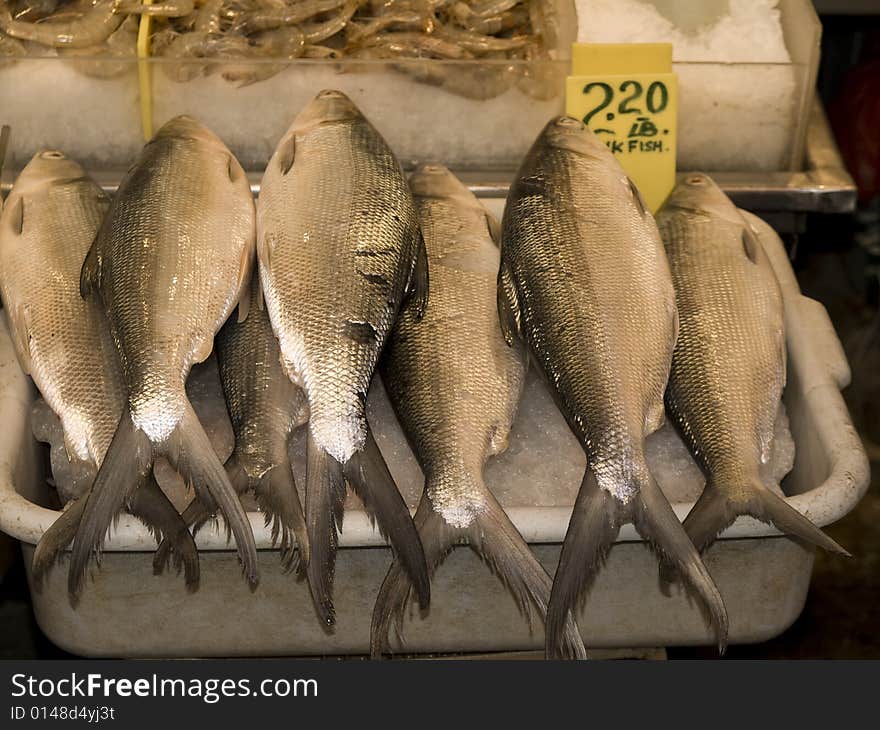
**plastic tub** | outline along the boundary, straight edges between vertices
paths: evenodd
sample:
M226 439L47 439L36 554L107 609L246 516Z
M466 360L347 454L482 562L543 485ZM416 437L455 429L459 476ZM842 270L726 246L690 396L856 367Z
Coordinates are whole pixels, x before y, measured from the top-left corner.
M372 604L390 562L390 552L363 512L353 503L346 514L336 574L337 630L325 635L315 616L307 586L282 572L261 514L249 514L260 553L261 585L251 594L241 577L239 565L222 529L204 529L198 534L202 571L200 590L188 595L178 575L152 576L153 539L133 518L121 517L76 611L67 602L65 569L54 568L41 592L31 591L37 621L50 640L76 654L100 656L197 656L354 654L367 652ZM835 521L851 510L869 485L868 461L839 392L851 376L839 342L822 304L802 296L780 243L769 251L784 289L790 370L784 397L797 450L794 468L782 484L793 506L821 526ZM739 518L707 554L707 563L723 594L730 615L732 643L758 642L779 634L799 615L809 586L814 553L750 518ZM658 586L657 561L630 526L625 526L578 619L588 646L622 648L714 643L699 611L683 594L664 597ZM547 395L533 379L520 410L508 453L491 464L486 478L549 572L553 573L583 467L583 454L559 415L525 455L519 440L523 424ZM436 574L428 618L414 617L405 628L407 652L473 652L531 649L543 645L540 623L532 631L501 584L468 548L456 548ZM28 571L35 543L59 513L39 505L47 503L44 448L31 437L28 418L35 390L17 364L4 321L0 331L0 407L5 423L0 442L0 529L21 541ZM413 507L422 486L415 472L407 470L397 423L380 417L370 422L406 498ZM506 490L503 477L518 458L531 489ZM676 513L683 519L694 502L673 499ZM381 389L370 396L371 414L381 413ZM659 483L671 496L675 485Z
M553 60L545 61L379 61L175 60L151 59L143 64L152 77L153 128L180 112L196 115L222 137L248 170L261 171L296 112L321 88L336 87L348 93L374 123L407 167L420 160L440 161L459 171L514 170L548 118L564 111L564 80L570 69L570 44L576 37L577 22L562 23L567 35L560 38ZM679 168L715 171L721 169L772 170L799 169L818 62L820 26L809 0L781 0L782 22L792 64L674 64L681 80ZM0 109L15 135L12 169L19 169L41 147L59 147L91 169L127 169L143 143L138 88L138 62L36 56L13 61L0 60ZM783 80L786 92L758 105L747 90L765 87ZM276 72L269 78L239 87L222 76L258 77L269 69ZM720 124L734 133L706 142L704 130ZM746 93L730 99L728 80L738 78ZM720 164L719 149L737 149L734 161ZM573 14L573 0L550 0L564 13ZM708 75L717 80L710 88L703 82L694 87L691 80ZM471 98L475 85L487 99Z

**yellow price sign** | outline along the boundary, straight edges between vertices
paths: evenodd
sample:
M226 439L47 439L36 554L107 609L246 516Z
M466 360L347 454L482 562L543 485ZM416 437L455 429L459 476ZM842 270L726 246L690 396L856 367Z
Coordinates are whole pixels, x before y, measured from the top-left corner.
M566 114L580 119L605 142L638 187L651 210L656 213L674 186L677 124L677 78L672 71L672 44L573 44L572 75L567 78Z

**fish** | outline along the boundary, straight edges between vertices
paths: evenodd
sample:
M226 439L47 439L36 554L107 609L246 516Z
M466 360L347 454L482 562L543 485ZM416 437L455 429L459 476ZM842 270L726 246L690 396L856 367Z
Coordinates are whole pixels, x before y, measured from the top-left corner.
M306 524L288 454L289 441L293 432L308 421L308 403L302 390L291 382L282 368L280 350L263 302L258 273L255 268L250 290L251 296L248 316L242 323L232 316L216 336L215 344L223 393L235 438L233 453L224 465L231 482L239 494L253 489L267 526L271 524L273 545L280 542L282 565L286 568L307 565L309 556ZM184 521L198 530L211 516L197 498L183 512Z
M666 395L666 409L699 466L707 476L705 489L682 524L698 550L704 551L739 515L750 515L786 533L835 553L849 553L771 490L762 475L762 465L770 460L775 420L786 380L786 354L783 298L774 270L755 230L709 176L695 172L679 182L656 218L666 249L677 297L681 324Z
M245 290L254 265L255 209L246 175L234 156L217 136L194 118L182 116L168 120L145 146L136 162L124 177L83 264L80 281L81 296L100 302L106 310L126 389L126 401L109 448L90 492L73 544L69 580L71 593L80 589L91 552L98 550L110 523L159 455L168 459L210 511L220 510L236 542L244 574L251 587L258 581L256 548L251 526L234 489L186 395L185 384L192 365L206 360L212 351L215 334L241 299L238 317L243 321L247 315Z
M500 261L498 244L500 224L449 170L439 165L423 165L415 171L410 180L425 240L430 272L429 307L421 321L412 302L407 305L395 325L380 364L380 372L396 414L425 474L425 488L414 519L425 551L428 570L432 574L457 542L468 543L492 568L511 591L521 611L528 616L534 606L544 619L553 583L484 481L483 466L489 458L506 450L508 438L522 390L525 371L524 349L507 346L498 320L496 284ZM375 657L389 651L388 634L394 621L399 634L410 585L398 561L394 562L378 594L372 622L371 652ZM570 615L565 633L567 655L585 659L584 644Z
M0 291L21 369L31 376L45 400L35 403L34 426L39 422L48 434L42 439L59 444L52 461L70 464L70 479L55 482L66 509L47 530L37 545L33 561L35 584L39 584L59 555L70 545L89 488L106 455L125 401L121 370L104 313L95 302L83 300L79 294L80 269L109 205L108 197L77 163L56 149L38 152L18 175L0 219ZM184 566L187 587L198 585L199 569L196 547L177 510L145 471L137 495L125 506L161 539L167 537L177 567Z
M288 378L305 392L309 407L305 507L310 553L307 575L317 614L328 631L336 622L331 589L348 481L383 531L416 587L420 604L426 607L430 592L424 554L411 516L374 439L365 415L366 396L383 346L405 298L416 300L417 313L423 313L427 300L427 264L415 206L400 164L381 136L346 95L336 90L323 90L299 113L270 159L262 183L257 208L257 252L262 287L270 320L279 342L283 366Z
M565 619L590 587L622 524L632 522L641 536L683 575L709 614L721 649L726 645L728 619L721 595L647 465L644 440L664 422L663 396L671 365L678 324L672 279L656 223L638 190L604 143L579 120L560 116L547 124L523 160L511 189L504 215L498 293L499 317L508 342L524 339L536 367L544 376L563 416L586 453L587 467L568 526L553 584L546 624L546 648L549 656L559 656Z

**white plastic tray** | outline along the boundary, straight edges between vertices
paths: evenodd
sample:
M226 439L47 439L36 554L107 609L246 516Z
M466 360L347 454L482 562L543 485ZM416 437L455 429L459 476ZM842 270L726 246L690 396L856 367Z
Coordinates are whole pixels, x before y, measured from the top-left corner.
M105 548L103 561L75 611L67 602L65 569L53 570L42 592L31 591L37 622L52 641L75 654L105 656L207 656L363 653L368 649L370 616L375 596L390 562L390 552L363 512L354 507L346 513L336 576L337 630L332 636L323 632L314 614L307 586L282 572L261 514L249 514L260 553L261 583L252 594L239 575L239 566L222 529L200 531L197 541L202 552L200 591L188 595L178 575L152 576L151 561L155 542L135 519L122 516ZM851 376L842 349L822 304L802 296L781 245L769 251L784 290L790 368L785 401L797 450L794 468L783 484L793 506L821 526L834 522L853 508L868 486L868 461L839 392ZM740 518L726 532L705 558L729 608L732 643L756 642L779 634L799 615L805 599L813 563L813 552L750 518ZM714 643L698 609L683 594L666 597L659 590L656 561L630 526L625 526L578 619L588 646L620 648ZM469 549L458 547L439 570L434 581L430 613L424 620L416 614L405 626L407 652L516 650L540 647L543 640L540 624L531 630L499 582ZM0 438L0 529L21 541L28 570L34 545L59 513L46 508L43 449L30 435L29 410L36 391L17 365L4 321L0 329L0 410L4 423ZM507 511L552 575L572 506L514 506ZM415 478L400 487L411 503L420 486ZM675 502L676 513L683 519L693 502ZM546 463L561 459L559 453L547 452Z

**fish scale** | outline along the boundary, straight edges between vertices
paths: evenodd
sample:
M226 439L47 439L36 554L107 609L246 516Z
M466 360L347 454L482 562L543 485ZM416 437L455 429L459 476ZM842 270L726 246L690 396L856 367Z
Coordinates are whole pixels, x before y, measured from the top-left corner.
M457 541L469 543L510 589L524 614L534 605L544 619L550 595L551 581L484 482L483 469L486 459L506 449L508 436L522 390L525 366L523 349L508 347L498 321L496 287L500 255L491 233L498 225L476 198L444 167L429 164L418 169L411 179L424 235L431 274L430 305L422 319L412 304L406 307L397 322L382 362L382 377L395 411L425 474L425 490L414 518L426 552L427 567L432 573ZM387 651L389 629L394 621L400 627L410 587L398 562L394 562L383 584L374 609L371 644L374 655ZM572 617L566 619L566 655L584 657L583 644Z
M699 465L708 476L705 489L683 525L698 549L704 549L741 514L749 514L803 539L835 552L846 552L767 487L760 469L770 458L775 420L786 378L783 296L769 260L756 234L740 212L708 176L693 173L678 184L657 218L668 255L682 320L666 395L667 409Z
M73 539L95 476L104 461L122 413L126 390L105 314L98 304L80 297L80 269L110 204L108 199L81 167L58 151L46 151L36 154L16 180L0 221L0 268L3 272L2 293L13 337L23 369L30 373L52 412L40 412L36 406L31 418L40 420L43 434L57 433L60 424L71 481L56 481L62 502L70 505L42 536L33 556L33 573L36 586ZM178 513L153 479L143 472L139 492L126 504L127 510L143 521L159 539L166 538L169 549L158 567L163 568L169 557L185 567L186 584L191 588L198 583L198 560L195 545Z
M657 227L637 190L604 143L576 119L561 116L547 124L522 163L510 193L503 221L502 268L499 283L499 313L508 341L523 337L535 362L550 383L555 400L586 453L588 467L573 510L554 581L547 618L547 652L561 655L565 620L594 579L622 524L631 520L641 535L685 576L709 610L721 647L726 641L727 617L720 594L649 470L645 456L645 438L663 423L663 394L668 377L678 324L672 280Z
M80 286L83 297L99 297L105 307L128 391L125 407L107 453L88 496L74 541L69 580L71 592L79 590L91 551L98 550L109 525L122 506L138 491L138 477L148 473L157 455L168 458L192 486L209 512L221 511L235 538L246 579L254 586L257 581L256 549L250 524L235 491L187 397L184 385L192 365L211 355L214 335L235 307L251 276L254 253L254 204L245 173L221 140L196 120L183 116L168 121L144 147L138 160L127 173L83 265Z
M365 412L366 398L378 358L406 294L423 303L427 282L423 246L416 211L400 165L380 135L343 93L326 89L301 111L273 154L262 181L257 217L260 274L270 320L277 335L287 376L304 390L309 404L306 493L306 518L311 552L307 572L316 610L327 627L335 621L331 592L347 483L354 488L417 584L421 605L428 605L428 582L424 556L412 519L370 431Z

